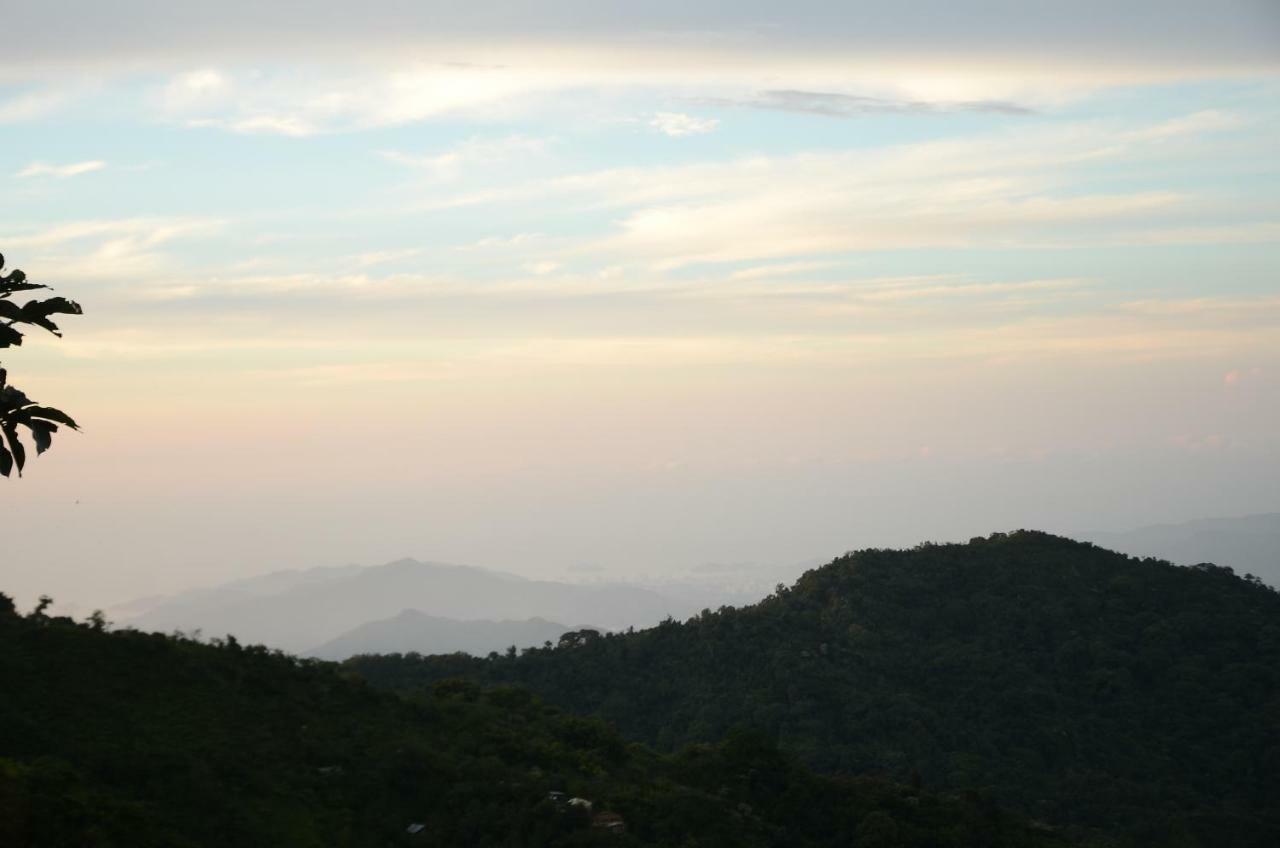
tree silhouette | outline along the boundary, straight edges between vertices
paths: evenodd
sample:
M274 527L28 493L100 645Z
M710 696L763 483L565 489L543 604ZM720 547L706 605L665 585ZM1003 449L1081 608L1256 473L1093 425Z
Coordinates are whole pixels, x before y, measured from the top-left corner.
M25 393L8 383L6 370L0 363L0 474L9 478L15 467L20 477L26 461L26 449L19 437L19 427L26 427L39 455L49 448L53 436L61 424L79 430L75 421L59 409L36 404ZM29 282L25 273L16 269L4 275L4 257L0 254L0 349L22 345L24 336L20 325L38 326L60 337L61 332L50 316L60 314L80 315L83 311L78 304L63 297L32 299L20 304L12 298L16 294L50 288L44 285Z

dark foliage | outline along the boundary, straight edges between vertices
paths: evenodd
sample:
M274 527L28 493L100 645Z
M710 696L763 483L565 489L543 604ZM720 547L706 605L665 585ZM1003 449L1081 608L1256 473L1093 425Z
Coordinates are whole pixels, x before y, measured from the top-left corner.
M739 724L761 728L799 759L825 773L920 777L926 786L948 791L977 787L1041 820L1072 827L1075 833L1110 833L1132 845L1280 845L1280 593L1211 564L1187 569L1156 560L1139 560L1043 533L1019 531L956 545L924 545L910 551L868 550L842 557L753 607L706 612L686 622L526 651L522 656L359 657L347 664L375 684L408 692L444 677L526 686L557 706L614 722L624 734L668 750L702 740L715 740Z
M62 411L34 403L20 390L8 383L6 370L0 365L0 475L8 477L16 469L20 476L26 462L26 448L20 437L19 427L26 427L39 455L50 447L53 435L62 426L78 429L76 422ZM13 299L13 295L49 287L30 282L21 270L16 269L4 274L4 257L0 254L0 349L21 345L24 337L20 324L40 327L57 336L62 334L50 316L61 314L79 315L83 312L79 305L62 297L28 300L20 304Z
M699 745L667 757L626 741L601 721L565 715L520 689L482 689L466 681L443 681L410 700L376 690L332 664L301 660L232 640L210 645L178 636L109 631L99 615L82 624L47 614L48 603L24 618L0 594L0 843L4 848L242 846L714 846L726 848L850 846L1060 846L1063 838L998 811L984 795L939 795L881 780L844 780L814 775L764 737L738 732L719 745ZM626 824L623 835L593 826L592 816L608 812ZM591 814L566 802L573 795L595 802Z

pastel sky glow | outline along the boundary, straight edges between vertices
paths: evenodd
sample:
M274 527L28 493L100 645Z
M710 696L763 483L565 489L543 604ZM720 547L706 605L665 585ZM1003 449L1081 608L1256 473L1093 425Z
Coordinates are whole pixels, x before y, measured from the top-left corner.
M1268 0L1044 3L984 2L422 3L304 3L9 2L0 64L0 250L12 265L85 305L62 339L36 338L3 358L16 384L85 424L0 490L0 583L25 601L42 591L89 607L270 570L414 556L551 576L588 562L617 575L672 573L709 561L797 562L871 544L906 544L1028 526L1069 532L1280 509L1280 6Z

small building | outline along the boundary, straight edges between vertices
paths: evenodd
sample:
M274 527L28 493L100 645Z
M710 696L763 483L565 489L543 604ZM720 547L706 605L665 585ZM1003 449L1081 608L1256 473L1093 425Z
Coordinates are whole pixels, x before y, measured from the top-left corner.
M560 791L550 791L547 796L548 800L558 806L562 806L567 802L568 798L567 793Z
M414 836L421 834L425 830L426 825L422 823L410 823L406 829L406 833L409 835Z
M589 813L592 809L593 806L592 801L578 797L573 797L568 802L569 806L572 807L582 809Z

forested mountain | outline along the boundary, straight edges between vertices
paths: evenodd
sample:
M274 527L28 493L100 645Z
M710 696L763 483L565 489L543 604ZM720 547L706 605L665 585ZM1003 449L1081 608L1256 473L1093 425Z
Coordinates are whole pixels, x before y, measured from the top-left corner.
M652 625L680 608L670 600L645 588L615 584L585 585L536 580L482 568L403 560L366 568L350 567L281 573L213 589L183 593L124 623L142 630L200 632L207 636L234 635L237 639L297 653L307 652L354 628L413 609L429 615L464 620L519 620L537 617L572 624L588 622L608 628Z
M310 651L308 655L323 659L342 660L360 654L403 652L416 652L422 654L443 654L461 652L479 656L513 647L520 648L543 645L546 641L557 642L564 633L576 629L538 617L516 621L465 621L429 615L413 610L404 610L397 616L359 626Z
M858 846L1061 846L1066 839L1000 811L980 792L946 796L880 780L819 777L796 764L763 737L745 732L666 757L626 741L600 721L567 716L520 690L447 682L411 700L375 690L331 664L298 659L230 640L217 644L133 631L114 632L37 612L21 618L4 595L0 597L0 845L11 848L193 848L197 846L467 846L715 846L719 848Z
M566 637L558 648L530 650L517 657L360 657L347 666L383 687L411 691L451 676L489 684L520 684L567 710L607 718L625 734L665 749L718 738L736 725L758 727L803 761L825 773L919 776L934 788L990 787L998 798L1046 821L1120 833L1136 845L1280 845L1280 593L1219 567L1180 568L1163 561L1133 559L1087 544L1036 532L1018 532L949 545L923 545L908 551L866 550L837 559L752 607L722 610L632 633Z
M1175 524L1154 525L1121 532L1089 534L1088 539L1105 547L1135 556L1155 556L1180 564L1213 563L1230 567L1241 574L1252 573L1274 587L1280 587L1280 512L1230 518L1203 519Z

